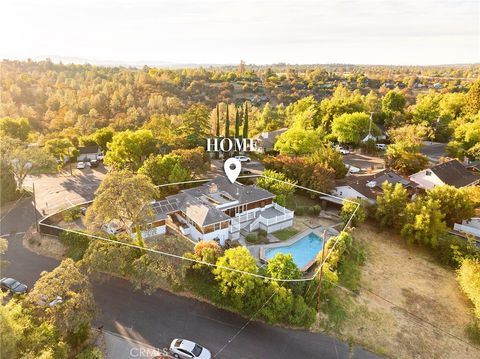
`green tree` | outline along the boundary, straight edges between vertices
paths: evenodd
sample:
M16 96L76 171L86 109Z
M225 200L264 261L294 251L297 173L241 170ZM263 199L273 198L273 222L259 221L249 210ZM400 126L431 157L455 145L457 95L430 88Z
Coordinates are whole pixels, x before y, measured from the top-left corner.
M251 275L237 272L221 267L231 268L236 270L254 274L258 274L258 268L254 259L246 247L241 246L235 248L227 249L222 257L217 260L217 266L212 271L216 280L219 284L219 288L222 295L238 310L247 310L258 306L258 302L262 294L255 291L261 286L261 280Z
M284 154L303 155L312 153L319 149L322 143L322 139L324 135L321 131L315 130L306 130L294 127L287 130L278 137L276 142L274 148Z
M108 151L104 159L105 164L111 166L115 169L128 169L135 171L139 169L143 160L156 151L156 141L151 131L143 129L142 130L132 131L129 130L116 133L113 137L112 141L107 145Z
M248 102L245 102L245 108L243 126L243 138L248 138L249 128L248 110Z
M335 90L331 98L323 99L320 104L320 108L322 115L322 127L328 131L331 127L334 118L347 114L365 111L361 94L358 92L352 92L345 86L341 84Z
M470 88L466 96L466 112L471 115L475 115L479 113L480 109L480 79L478 79Z
M27 301L36 314L52 324L58 329L61 336L71 343L81 344L88 338L90 330L91 323L94 317L96 309L90 282L87 276L81 272L72 259L65 259L52 272L43 272L28 295ZM58 297L62 297L62 302L53 306L48 304Z
M430 125L435 124L437 119L439 119L441 112L440 104L442 99L442 95L432 91L425 94L419 94L417 97L417 101L414 107L413 112L413 120L418 123L426 123Z
M239 138L240 136L240 116L239 111L237 106L235 106L235 138Z
M31 310L22 306L22 302L17 300L12 300L6 301L2 293L0 304L0 357L5 358L18 358L65 359L68 357L69 347L60 336L57 329L50 322L43 322L32 315Z
M110 127L106 127L98 129L91 135L90 136L95 143L104 151L108 150L108 145L111 141L112 142L115 131Z
M281 280L290 279L298 279L302 277L302 274L296 265L291 254L286 254L278 253L271 259L268 262L266 271L268 276L274 279L283 279Z
M395 228L399 229L402 227L405 214L405 210L409 200L407 190L399 183L394 185L386 181L382 185L382 194L377 197L377 203L375 216L379 222L381 227L386 228Z
M389 145L386 152L385 161L386 167L394 170L406 176L410 175L419 171L427 167L429 162L428 158L424 155L418 152L410 152L399 148L395 145Z
M180 117L182 121L179 129L179 133L185 142L185 146L188 148L194 148L205 145L205 142L210 133L209 116L209 110L205 105L199 104L194 104L184 113Z
M292 196L295 191L295 186L296 182L290 180L282 173L277 172L272 170L266 170L261 174L266 177L261 177L256 180L256 185L276 195L275 201L280 205L285 206L287 202L288 198Z
M145 205L156 197L156 189L148 177L142 174L133 174L127 170L111 171L104 179L95 193L95 199L87 212L87 222L92 226L98 227L113 220L120 220L126 230L134 229L137 234L139 244L143 245L143 241L141 235L141 227L149 218L153 217L152 209Z
M215 129L216 137L219 138L220 136L220 114L219 105L217 102L216 109L216 124Z
M21 140L23 142L27 141L31 129L29 123L26 118L16 118L16 119L9 117L0 118L0 138L4 136L8 136L17 139Z
M344 114L333 119L332 128L332 133L335 138L337 138L338 142L346 144L359 145L364 137L369 133L370 123L370 116L365 113L356 112L349 114ZM381 133L375 124L372 124L372 131L375 135Z
M403 94L397 91L391 90L382 98L382 110L386 117L386 124L388 127L392 126L396 126L400 124L406 103L406 100Z
M445 216L442 212L439 203L431 199L427 199L421 196L416 198L414 202L409 203L406 208L405 215L405 221L400 234L409 241L408 242L414 243L416 242L434 247L437 246L439 237L446 232L446 225L443 220Z
M360 200L353 198L348 198L347 201L343 201L343 202L340 214L340 218L345 226L350 220L350 226L355 227L359 225L364 222L367 218L367 213L365 208L365 204Z
M317 163L323 164L335 171L335 178L340 179L345 177L347 170L343 160L343 156L331 146L326 143L315 152L306 158L308 164L313 164Z
M187 169L193 174L198 176L205 175L210 169L211 164L209 154L205 151L204 147L198 147L191 149L176 149L171 152L172 155L178 155L180 158L180 163L183 167Z
M174 154L169 154L167 155L161 155L151 156L146 160L144 162L138 173L148 176L153 183L153 184L158 185L177 182L186 181L191 179L191 171L181 165L181 156Z
M480 263L478 260L468 259L464 259L460 267L457 272L457 280L462 290L472 302L474 305L474 312L476 317L480 319Z
M48 173L53 173L56 171L57 165L53 157L41 148L35 147L17 147L7 154L4 158L10 164L10 168L15 178L19 190L23 190L23 183L28 174L33 176Z
M229 107L228 102L226 106L225 123L224 136L225 138L229 138L230 136L230 120L229 111Z
M17 186L11 167L8 163L4 161L0 161L0 206L16 198L17 196Z
M466 192L449 185L443 185L441 186L437 186L427 192L427 197L430 199L439 203L441 211L445 216L445 220L448 226L452 226L456 223L461 223L462 220L469 219L474 215L474 207L473 203Z

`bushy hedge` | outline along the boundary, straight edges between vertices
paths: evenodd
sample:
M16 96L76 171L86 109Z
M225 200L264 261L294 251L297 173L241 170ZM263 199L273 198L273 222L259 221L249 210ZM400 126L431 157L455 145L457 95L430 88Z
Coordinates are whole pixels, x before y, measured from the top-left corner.
M472 302L474 304L474 308L475 316L480 320L480 261L472 259L464 259L460 267L457 272L457 279L459 283L462 290Z
M65 222L72 222L81 217L81 209L78 207L74 207L65 211L63 215L63 218Z
M90 237L81 234L70 232L62 232L60 235L60 239L61 243L65 246L66 250L66 256L71 258L76 261L81 260L89 245L90 241Z

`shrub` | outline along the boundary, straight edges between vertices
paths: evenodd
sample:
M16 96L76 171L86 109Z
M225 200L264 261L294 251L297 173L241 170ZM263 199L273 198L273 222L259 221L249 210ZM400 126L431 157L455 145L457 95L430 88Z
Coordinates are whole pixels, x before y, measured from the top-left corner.
M252 232L246 236L246 240L247 242L256 244L260 242L259 241L258 233L254 232Z
M89 237L81 234L70 232L62 232L60 235L60 240L62 244L66 247L66 256L71 258L76 261L81 260L89 245L90 241Z
M74 207L69 209L64 212L63 218L65 222L72 222L81 217L81 209L78 207Z
M480 319L480 261L471 259L464 259L460 267L457 272L457 279L459 283L462 290L472 302L474 305L474 312L476 317Z
M348 198L349 201L344 201L342 207L340 215L341 219L345 226L349 221L351 217L350 226L357 226L362 223L367 219L367 214L364 203L357 199Z
M320 214L321 210L321 206L319 205L314 205L313 208L313 212L315 216L318 216Z
M457 268L465 258L475 258L480 259L480 250L476 246L473 240L466 239L460 238L456 236L450 235L446 235L441 237L435 250L435 255L437 259L441 264L446 265Z
M299 216L303 216L305 213L305 207L297 207L295 210L295 214Z
M465 329L467 336L472 342L476 344L480 344L480 321L478 320L474 320L474 321L466 326Z

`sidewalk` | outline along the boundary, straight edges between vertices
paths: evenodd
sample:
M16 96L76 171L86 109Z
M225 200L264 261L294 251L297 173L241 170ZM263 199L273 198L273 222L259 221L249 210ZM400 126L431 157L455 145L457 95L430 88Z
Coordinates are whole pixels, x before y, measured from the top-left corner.
M98 344L102 349L105 359L130 359L134 358L149 359L157 358L167 359L173 357L163 354L162 357L163 348L154 348L154 347L127 337L124 337L116 333L103 330L103 336Z

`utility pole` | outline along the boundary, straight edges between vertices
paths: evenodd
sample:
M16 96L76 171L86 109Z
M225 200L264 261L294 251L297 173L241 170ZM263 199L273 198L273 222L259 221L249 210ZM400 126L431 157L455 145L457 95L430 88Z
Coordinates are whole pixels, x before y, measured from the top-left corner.
M33 200L34 208L35 222L37 234L39 231L39 227L38 218L36 202L35 188L35 184L33 183L32 182L33 194Z
M319 274L319 281L317 299L317 309L321 308L320 307L320 302L321 288L323 273L323 267L325 255L325 250L327 239L327 230L324 230L323 237L322 245L322 249L321 264Z

